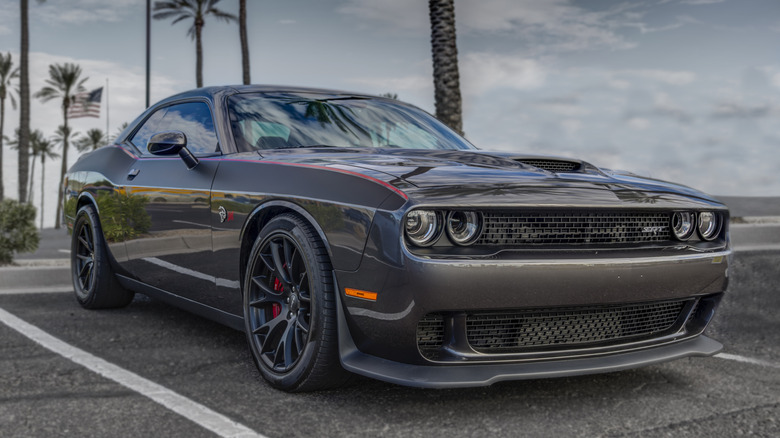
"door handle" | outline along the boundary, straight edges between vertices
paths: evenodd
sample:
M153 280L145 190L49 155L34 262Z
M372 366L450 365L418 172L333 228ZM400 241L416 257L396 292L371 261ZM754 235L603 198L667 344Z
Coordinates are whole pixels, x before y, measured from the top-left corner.
M128 172L127 177L128 180L132 180L140 173L140 169L133 168Z

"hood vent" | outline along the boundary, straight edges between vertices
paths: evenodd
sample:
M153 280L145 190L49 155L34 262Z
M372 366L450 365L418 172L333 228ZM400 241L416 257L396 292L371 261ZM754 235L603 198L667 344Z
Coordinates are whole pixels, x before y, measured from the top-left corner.
M547 159L519 159L518 162L552 172L571 172L578 171L582 165L577 162L557 160Z

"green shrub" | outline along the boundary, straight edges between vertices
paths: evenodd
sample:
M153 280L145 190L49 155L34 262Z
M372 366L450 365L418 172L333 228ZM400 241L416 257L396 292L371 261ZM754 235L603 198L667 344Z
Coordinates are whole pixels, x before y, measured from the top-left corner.
M39 242L39 234L37 229L34 224L36 213L35 207L29 204L22 204L14 200L4 200L0 202L0 264L7 264L12 262L14 252L31 252L37 249Z

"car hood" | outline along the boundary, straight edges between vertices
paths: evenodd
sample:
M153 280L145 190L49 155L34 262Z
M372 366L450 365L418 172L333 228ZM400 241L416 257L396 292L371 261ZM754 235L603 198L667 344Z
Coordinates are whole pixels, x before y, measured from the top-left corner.
M469 198L468 203L474 203L477 196L491 198L488 202L494 203L497 197L506 198L508 202L522 194L525 201L542 204L569 203L573 193L587 194L586 201L594 205L621 203L665 204L669 201L692 197L697 198L706 204L719 203L713 198L692 188L622 172L601 169L581 160L551 156L524 155L504 152L472 151L330 148L313 148L289 150L262 151L262 159L308 163L362 172L383 180L414 196L430 198L460 196ZM549 171L527 163L540 161L551 163L568 163L577 170L560 172Z

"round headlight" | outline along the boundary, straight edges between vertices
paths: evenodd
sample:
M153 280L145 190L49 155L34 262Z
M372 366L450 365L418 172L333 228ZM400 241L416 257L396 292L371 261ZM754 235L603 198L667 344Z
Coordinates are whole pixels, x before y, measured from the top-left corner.
M671 226L676 238L680 240L685 240L689 238L693 232L694 228L694 214L690 212L676 212L672 215Z
M479 214L475 212L465 211L453 211L448 214L446 231L448 235L453 242L459 245L468 245L477 239L481 231L481 219Z
M419 246L428 246L434 243L440 234L441 228L441 223L440 216L437 212L430 210L413 210L407 214L404 226L407 237L412 244Z
M710 241L716 238L720 231L721 224L720 217L717 213L711 212L700 212L698 219L698 231L700 236L703 240Z

